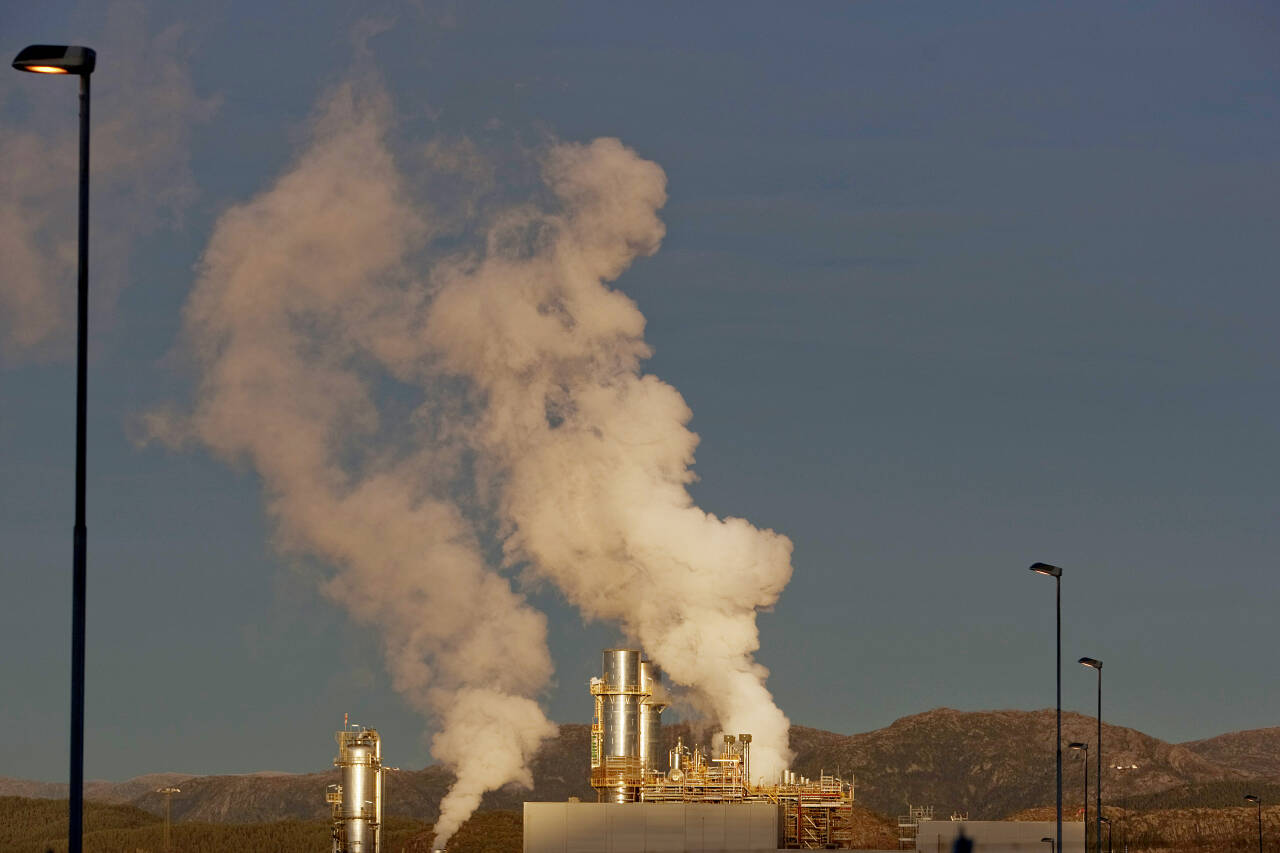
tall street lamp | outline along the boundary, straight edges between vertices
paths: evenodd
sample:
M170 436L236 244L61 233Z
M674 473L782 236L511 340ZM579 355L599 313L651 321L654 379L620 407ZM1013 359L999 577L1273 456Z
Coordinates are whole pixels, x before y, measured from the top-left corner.
M96 52L86 46L32 45L23 49L12 63L14 68L28 72L79 76L80 86L77 317L77 367L75 512L73 538L73 590L69 818L69 853L81 853L83 829L83 790L86 549L85 503L86 393L88 286L88 239L90 76L96 66Z
M1108 834L1108 843L1107 847L1108 853L1112 853L1112 827L1111 820L1106 817L1102 817L1101 822L1106 825Z
M1088 846L1087 842L1088 814L1088 756L1089 744L1081 742L1073 742L1069 744L1068 748L1074 751L1082 751L1084 754L1083 769L1084 771L1083 775L1084 787L1083 794L1084 810L1083 821L1085 832L1085 847L1087 852Z
M1244 797L1245 800L1255 804L1257 808L1258 846L1259 853L1262 853L1262 832L1261 809L1261 800L1259 796L1249 794Z
M1059 567L1037 561L1029 567L1031 571L1054 578L1056 590L1056 674L1057 685L1056 708L1056 737L1055 741L1056 761L1056 838L1060 844L1062 837L1062 750L1061 727L1061 578L1063 570Z
M1102 732L1101 717L1101 675L1103 664L1100 660L1088 657L1082 657L1077 661L1083 666L1094 669L1097 674L1097 739L1095 745L1095 750L1097 754L1097 776L1096 807L1097 821L1095 837L1095 849L1100 849L1102 818L1101 804L1102 756L1101 736Z

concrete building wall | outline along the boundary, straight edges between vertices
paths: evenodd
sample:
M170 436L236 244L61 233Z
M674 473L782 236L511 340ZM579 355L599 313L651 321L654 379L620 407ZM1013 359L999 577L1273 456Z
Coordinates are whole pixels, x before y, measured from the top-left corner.
M766 803L710 804L654 803L547 803L525 802L523 853L693 853L772 853L779 848L779 808Z
M926 821L920 823L916 839L916 853L950 853L954 841L961 830L974 842L974 853L1049 853L1050 845L1040 839L1055 836L1056 822L1010 821ZM1063 823L1063 853L1084 853L1084 823L1077 821Z

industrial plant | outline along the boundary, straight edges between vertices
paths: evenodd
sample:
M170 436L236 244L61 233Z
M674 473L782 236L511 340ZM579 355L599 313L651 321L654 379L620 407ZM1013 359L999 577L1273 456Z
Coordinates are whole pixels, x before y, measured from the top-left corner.
M570 850L644 851L649 849L718 851L723 850L835 849L851 847L854 783L824 772L816 780L786 770L770 782L753 782L750 769L751 733L726 734L715 751L687 745L680 739L666 754L666 768L660 767L661 717L667 706L660 670L636 649L612 649L604 651L601 676L590 681L595 710L590 739L591 786L596 790L598 803L525 803L524 853L549 853Z
M815 779L784 769L775 779L761 780L751 772L752 733L723 734L712 748L687 744L681 736L668 749L663 746L662 714L669 706L660 669L637 649L604 650L600 676L589 681L594 710L589 742L590 783L598 801L524 802L523 853L687 853L762 853L796 849L852 849L854 841L854 781L823 772ZM384 774L380 736L375 729L345 724L335 735L340 783L328 786L326 800L332 807L332 853L382 853ZM917 851L949 849L961 833L992 853L1040 849L1042 839L1054 830L1051 822L971 821L956 815L949 821L934 821L932 807L913 807L899 819L900 849ZM1077 822L1064 825L1063 852L1083 851L1084 824Z

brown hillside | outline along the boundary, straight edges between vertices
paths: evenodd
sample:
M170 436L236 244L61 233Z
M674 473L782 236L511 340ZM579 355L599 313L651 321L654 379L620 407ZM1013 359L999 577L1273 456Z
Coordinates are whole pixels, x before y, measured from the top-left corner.
M1053 710L970 712L940 709L899 719L888 727L869 733L848 736L796 726L792 731L792 748L796 752L795 769L810 776L824 770L856 773L858 801L888 815L904 812L907 804L932 804L940 814L967 813L973 819L997 819L1012 812L1052 801L1055 795L1054 718ZM1239 778L1242 774L1216 764L1180 746L1169 744L1131 729L1103 724L1104 762L1140 765L1131 777L1106 777L1104 787L1117 792L1123 787L1133 794L1162 790L1180 784ZM1076 713L1063 713L1063 741L1095 741L1096 720ZM1064 784L1077 785L1081 760L1070 752L1064 753Z
M1280 726L1248 731L1229 733L1206 739L1180 744L1185 748L1207 760L1255 776L1280 780Z

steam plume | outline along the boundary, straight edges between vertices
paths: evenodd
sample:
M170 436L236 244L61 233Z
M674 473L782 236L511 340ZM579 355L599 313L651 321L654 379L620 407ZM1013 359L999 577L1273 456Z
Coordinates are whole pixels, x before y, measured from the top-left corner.
M558 144L546 159L544 178L561 203L561 211L510 213L489 232L489 254L479 266L445 269L427 321L427 339L440 355L442 369L468 377L481 389L488 404L474 437L500 496L498 509L507 526L506 557L553 581L588 617L619 622L675 682L694 688L727 731L754 733L753 766L761 777L788 766L788 722L763 685L767 671L752 659L758 644L755 610L773 605L790 576L790 541L739 519L718 519L695 507L687 491L697 438L686 426L691 413L676 389L639 370L649 350L643 339L644 319L631 299L607 286L637 257L656 251L665 230L655 214L666 200L664 172L615 140L601 139L587 145Z
M425 408L384 429L373 387L391 376L415 381L414 356L420 349L412 318L421 293L401 263L426 237L425 224L399 192L400 177L383 140L389 111L385 98L360 98L349 85L332 95L315 126L312 144L288 174L260 196L226 213L215 226L185 318L185 335L202 371L196 406L188 417L151 415L151 433L172 441L195 439L227 459L249 461L261 476L282 549L319 555L339 569L325 590L362 620L380 626L393 683L417 708L441 720L432 753L452 766L458 777L442 806L437 832L443 842L476 806L483 791L512 781L531 784L527 759L554 729L533 700L551 674L543 615L531 609L502 576L488 570L459 506L441 497L460 461L458 443L432 424Z
M106 8L105 19L87 42L99 50L99 70L94 76L92 123L92 208L91 239L92 309L99 331L125 284L132 241L165 225L176 226L197 193L188 165L191 129L212 115L217 101L196 96L188 74L189 58L181 29L173 26L151 34L140 24L148 15L138 2L115 2ZM21 123L0 128L0 242L6 269L0 279L0 350L6 358L45 356L70 331L75 291L77 162L76 87L73 82L6 73L0 80L0 109L25 98L34 106Z
M616 621L676 682L692 689L728 731L754 733L753 767L768 776L788 762L787 721L763 685L767 673L756 661L756 610L772 605L790 576L790 540L737 519L717 519L694 506L687 490L697 437L686 428L691 412L675 389L642 372L644 319L631 299L607 286L638 257L657 251L664 230L656 214L665 201L665 174L616 140L553 145L540 167L550 204L509 206L489 218L482 249L435 262L425 281L414 272L433 236L385 142L390 109L385 97L345 86L330 97L297 164L265 193L220 218L184 319L185 335L202 375L194 409L188 416L151 416L152 432L173 442L192 438L231 460L247 459L261 475L281 548L318 555L338 569L326 589L358 618L380 626L395 686L438 723L432 751L458 774L437 822L437 843L445 843L490 788L531 780L527 763L541 740L555 731L534 701L551 674L543 619L482 556L475 525L491 515L499 522L506 565L552 581L590 618ZM389 401L415 400L407 415Z

